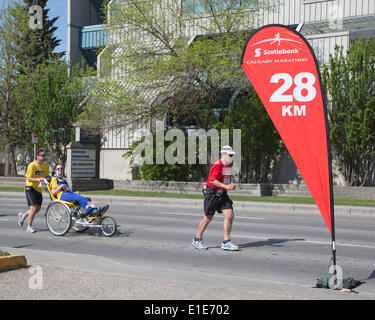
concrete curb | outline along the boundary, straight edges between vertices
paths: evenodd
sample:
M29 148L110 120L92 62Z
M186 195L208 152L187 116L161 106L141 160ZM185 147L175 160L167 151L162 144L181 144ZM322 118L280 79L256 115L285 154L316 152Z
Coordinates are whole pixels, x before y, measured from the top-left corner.
M11 270L18 268L26 267L27 265L27 261L25 256L23 255L19 255L11 254L4 256L0 256L0 272Z

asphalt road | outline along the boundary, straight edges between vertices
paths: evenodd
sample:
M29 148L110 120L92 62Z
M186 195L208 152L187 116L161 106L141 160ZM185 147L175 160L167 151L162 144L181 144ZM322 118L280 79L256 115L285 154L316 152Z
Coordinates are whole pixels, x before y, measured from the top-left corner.
M217 214L205 233L204 242L210 248L206 251L197 251L190 245L203 214L199 200L156 199L95 196L91 198L100 205L109 202L111 207L107 215L114 217L119 225L117 234L108 239L93 229L80 234L71 231L63 237L52 236L46 225L44 215L48 201L46 195L41 213L36 216L34 223L37 233L28 235L23 228L17 226L17 212L26 210L26 202L22 193L0 193L0 249L25 255L30 266L39 266L43 272L43 287L37 290L30 289L31 269L22 269L0 273L0 299L83 299L90 295L104 299L375 299L375 209L362 211L348 208L336 214L337 264L343 269L343 276L366 282L355 289L356 293L345 293L335 290L313 288L317 278L325 275L328 271L331 254L330 235L321 216L313 206L299 206L300 211L290 205L250 204L235 203L235 219L231 239L241 249L237 252L225 252L220 249L223 233L223 215Z

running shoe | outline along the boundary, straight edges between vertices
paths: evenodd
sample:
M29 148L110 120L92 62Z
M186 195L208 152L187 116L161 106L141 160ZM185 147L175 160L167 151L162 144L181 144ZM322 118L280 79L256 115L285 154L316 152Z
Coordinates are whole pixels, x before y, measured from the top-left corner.
M239 246L235 245L230 241L229 241L225 243L223 242L221 246L221 249L227 251L235 251L239 250Z
M208 247L204 245L202 240L197 240L193 239L192 244L193 247L198 250L207 250L208 248Z
M94 208L89 211L88 212L88 217L95 217L99 216L100 210L98 208Z
M23 213L21 212L19 213L18 214L18 224L19 226L23 226L23 225L25 218Z
M28 226L26 230L27 233L34 233L37 231L35 229L30 226Z
M104 215L108 210L109 209L109 205L108 204L104 206L103 206L99 209L100 213L100 215Z

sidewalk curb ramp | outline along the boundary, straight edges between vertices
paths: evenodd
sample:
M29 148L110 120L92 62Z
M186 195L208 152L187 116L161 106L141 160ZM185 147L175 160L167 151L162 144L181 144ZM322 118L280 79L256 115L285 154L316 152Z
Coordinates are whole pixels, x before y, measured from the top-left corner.
M11 255L0 256L0 272L11 270L19 268L27 267L27 261L25 256L24 255L20 255L10 254Z

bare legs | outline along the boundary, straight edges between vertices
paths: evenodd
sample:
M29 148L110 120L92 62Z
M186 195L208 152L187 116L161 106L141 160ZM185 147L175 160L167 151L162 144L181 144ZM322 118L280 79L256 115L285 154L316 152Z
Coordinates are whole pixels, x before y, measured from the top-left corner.
M230 234L231 234L234 217L233 209L224 209L223 212L225 218L224 219L224 240L226 240L230 239ZM214 215L205 215L201 221L198 227L198 232L197 230L196 238L202 238L207 226L212 220Z
M39 205L35 204L32 205L30 205L29 209L24 215L24 220L27 216L28 218L28 226L30 226L30 228L34 219L35 214L39 212L41 208Z

